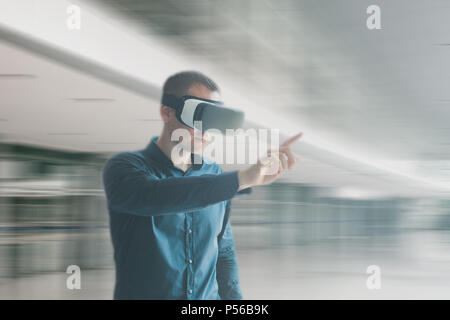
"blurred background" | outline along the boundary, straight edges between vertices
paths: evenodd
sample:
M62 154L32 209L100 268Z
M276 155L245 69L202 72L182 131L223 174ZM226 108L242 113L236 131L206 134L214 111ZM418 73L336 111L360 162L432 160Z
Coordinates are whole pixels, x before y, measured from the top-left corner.
M280 129L281 140L302 130L303 136L293 149L301 158L300 165L272 185L254 188L252 193L235 199L231 216L244 299L450 299L450 99L450 3L446 1L286 0L213 1L201 0L101 0L89 1L31 0L0 1L0 299L112 299L114 281L114 267L107 208L100 173L107 158L120 151L143 149L162 127L158 112L162 84L169 75L182 70L198 70L212 77L220 85L225 102L246 111L247 127ZM66 284L68 265L81 267L81 290L68 290ZM374 3L380 7L381 29L369 30L367 8ZM381 289L369 289L367 267L377 265L381 272Z

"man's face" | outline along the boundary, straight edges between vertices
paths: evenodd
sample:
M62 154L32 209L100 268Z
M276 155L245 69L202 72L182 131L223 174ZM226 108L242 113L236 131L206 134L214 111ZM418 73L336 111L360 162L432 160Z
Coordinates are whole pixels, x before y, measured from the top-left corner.
M175 114L174 110L166 106L163 106L162 113L163 119L169 131L170 136L174 130L179 129L186 129L190 136L190 141L181 141L175 143L181 142L183 146L186 150L190 150L194 153L201 153L206 145L209 138L208 134L192 128L185 125L178 121ZM196 84L191 87L188 91L186 95L194 96L199 98L213 100L220 100L220 96L219 92L210 90L205 86L200 84Z

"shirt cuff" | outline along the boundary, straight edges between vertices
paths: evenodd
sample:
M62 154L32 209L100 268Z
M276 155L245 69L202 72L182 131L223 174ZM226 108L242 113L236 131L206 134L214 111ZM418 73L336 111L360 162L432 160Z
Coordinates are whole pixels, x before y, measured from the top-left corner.
M238 197L239 196L244 194L248 194L252 193L252 187L248 187L248 188L243 189L237 192Z

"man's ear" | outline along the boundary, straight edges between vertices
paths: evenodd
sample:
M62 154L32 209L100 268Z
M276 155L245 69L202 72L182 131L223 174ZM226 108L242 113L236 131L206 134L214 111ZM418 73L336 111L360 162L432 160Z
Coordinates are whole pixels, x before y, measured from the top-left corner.
M172 111L173 112L172 108L169 107L164 105L161 105L160 110L160 114L164 123L167 123L170 119Z

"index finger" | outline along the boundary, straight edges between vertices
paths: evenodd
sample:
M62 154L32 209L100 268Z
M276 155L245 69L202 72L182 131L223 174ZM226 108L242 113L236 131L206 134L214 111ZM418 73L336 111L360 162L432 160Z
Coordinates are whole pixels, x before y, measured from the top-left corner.
M290 145L296 141L302 136L303 132L301 132L296 135L290 138L284 142L281 146L282 146L286 147Z

